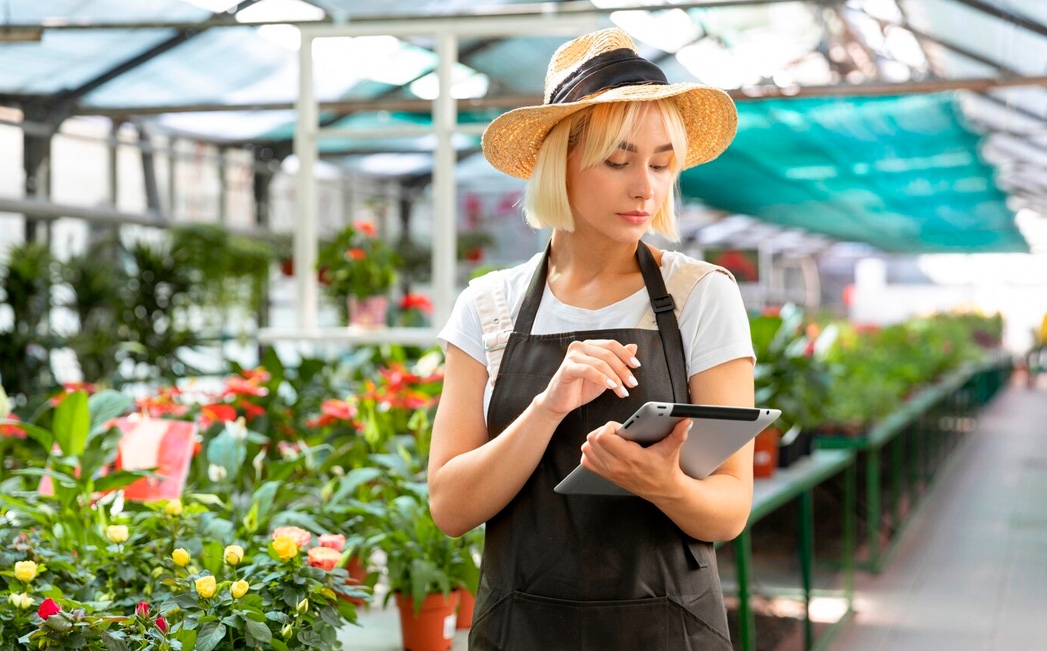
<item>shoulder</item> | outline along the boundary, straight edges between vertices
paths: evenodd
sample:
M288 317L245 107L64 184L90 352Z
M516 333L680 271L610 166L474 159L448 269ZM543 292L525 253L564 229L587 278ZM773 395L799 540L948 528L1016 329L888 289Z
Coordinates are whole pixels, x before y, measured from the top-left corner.
M469 298L475 301L477 295L494 293L500 291L512 303L514 298L524 293L539 263L544 252L539 252L526 261L515 266L490 272L471 280L463 295L469 293Z
M668 290L681 305L690 302L700 294L708 291L727 292L738 292L737 285L733 276L727 269L689 256L679 252L666 250L662 252L661 270Z

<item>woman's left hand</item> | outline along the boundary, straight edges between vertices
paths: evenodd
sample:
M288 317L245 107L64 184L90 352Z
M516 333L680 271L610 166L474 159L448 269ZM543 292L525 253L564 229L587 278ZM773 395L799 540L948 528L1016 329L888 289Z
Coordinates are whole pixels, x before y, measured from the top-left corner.
M639 496L649 500L676 495L682 473L679 459L680 451L693 421L684 418L666 438L646 448L617 434L622 424L610 422L588 434L586 441L581 448L582 454L581 465Z

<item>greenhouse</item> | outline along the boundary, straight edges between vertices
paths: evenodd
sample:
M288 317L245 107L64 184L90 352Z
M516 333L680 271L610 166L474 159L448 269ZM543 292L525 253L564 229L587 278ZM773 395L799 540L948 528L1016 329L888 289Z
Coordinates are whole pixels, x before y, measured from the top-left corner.
M739 649L744 651L1042 649L1044 636L1047 457L1039 450L1047 408L1047 5L1039 0L397 0L383 3L360 0L0 0L0 650L89 649L98 651Z

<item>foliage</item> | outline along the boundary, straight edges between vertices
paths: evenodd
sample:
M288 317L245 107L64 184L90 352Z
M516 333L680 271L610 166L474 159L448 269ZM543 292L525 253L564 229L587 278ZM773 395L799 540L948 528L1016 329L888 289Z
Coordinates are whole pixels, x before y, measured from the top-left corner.
M261 295L263 283L268 277L271 263L276 259L276 247L266 241L230 233L225 227L217 224L184 224L171 228L172 248L181 252L181 256L188 266L188 272L193 290L195 304L214 307L224 313L234 306L257 312L261 307Z
M47 330L47 315L50 309L51 269L54 262L47 248L37 243L10 247L6 267L0 270L0 289L3 301L11 310L12 321L10 330L0 333L0 379L12 396L44 392L54 381L50 373L48 351L58 344Z
M803 315L801 310L790 304L783 307L777 316L762 316L752 320L750 324L757 363L754 372L756 405L780 409L782 413L777 426L787 433L814 426L820 421L828 399L830 375L822 355L835 338L835 329L829 328L819 333L809 332L803 328Z
M317 264L325 292L341 305L348 296L363 298L386 293L394 282L397 270L402 264L401 257L378 236L373 226L365 223L357 223L344 229L332 240L324 244L319 250Z

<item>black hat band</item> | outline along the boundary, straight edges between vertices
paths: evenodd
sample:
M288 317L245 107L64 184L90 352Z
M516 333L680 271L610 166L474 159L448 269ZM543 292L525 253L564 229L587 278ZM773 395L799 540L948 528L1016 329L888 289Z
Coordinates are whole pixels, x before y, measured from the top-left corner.
M593 94L608 89L631 85L668 85L667 79L664 74L656 65L637 55L633 50L622 48L603 53L589 60L572 73L559 84L552 94L548 104L560 104L574 102Z

